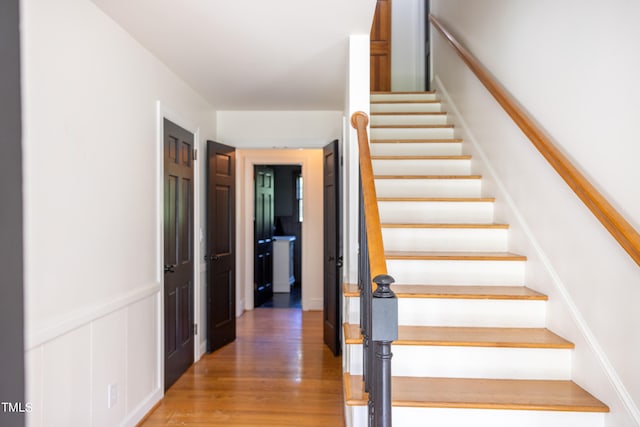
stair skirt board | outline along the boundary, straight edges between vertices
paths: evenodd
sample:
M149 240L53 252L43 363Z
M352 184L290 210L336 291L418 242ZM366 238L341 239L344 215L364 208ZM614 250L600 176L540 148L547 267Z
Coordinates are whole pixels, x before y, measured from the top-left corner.
M605 413L579 412L537 411L509 410L475 409L441 408L392 407L392 420L394 426L409 427L421 427L425 426L434 427L468 426L479 427L578 427L604 427ZM352 420L352 426L367 426L367 410L365 406L352 406L346 405L347 418Z

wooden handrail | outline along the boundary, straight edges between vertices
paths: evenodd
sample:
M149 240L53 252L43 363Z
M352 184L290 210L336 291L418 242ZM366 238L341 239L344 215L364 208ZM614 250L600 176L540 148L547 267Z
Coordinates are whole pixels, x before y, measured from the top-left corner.
M364 112L358 111L353 114L351 118L352 127L357 130L359 153L359 159L366 224L366 229L368 242L369 258L371 277L374 278L381 274L387 274L387 270L378 207L373 171L369 147L369 142L367 130L367 126L369 122L368 116Z
M430 21L433 25L444 37L471 70L544 157L603 225L635 261L640 267L640 234L633 227L585 177L553 143L535 123L531 117L517 104L513 98L480 63L434 16L430 15Z

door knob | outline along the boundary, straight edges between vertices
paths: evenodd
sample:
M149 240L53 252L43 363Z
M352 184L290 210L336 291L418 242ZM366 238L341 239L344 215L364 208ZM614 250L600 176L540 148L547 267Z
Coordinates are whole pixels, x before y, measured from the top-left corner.
M164 273L175 273L175 269L176 265L164 265Z
M219 256L215 255L213 255L209 258L213 261L217 261L219 258Z
M341 256L339 256L337 260L336 266L339 268L342 268L343 264L343 257Z

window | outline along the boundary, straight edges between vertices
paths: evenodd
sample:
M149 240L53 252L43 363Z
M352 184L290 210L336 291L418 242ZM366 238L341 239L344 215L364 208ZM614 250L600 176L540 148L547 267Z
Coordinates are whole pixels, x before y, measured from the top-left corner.
M303 179L302 175L297 175L296 178L296 197L298 204L298 220L299 222L303 222Z

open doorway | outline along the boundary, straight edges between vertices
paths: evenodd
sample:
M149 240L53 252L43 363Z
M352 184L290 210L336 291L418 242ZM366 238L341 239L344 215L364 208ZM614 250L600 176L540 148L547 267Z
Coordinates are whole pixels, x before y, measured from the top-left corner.
M254 234L255 202L254 198L255 188L254 165L301 165L304 184L304 197L302 230L301 257L302 310L323 310L323 256L322 252L323 232L323 154L322 149L236 149L237 160L238 192L237 204L238 222L236 239L238 243L236 281L238 285L237 302L239 307L237 313L254 309Z
M254 165L255 188L254 193L254 241L254 306L265 308L302 308L302 235L304 192L304 184L301 165L281 165Z

